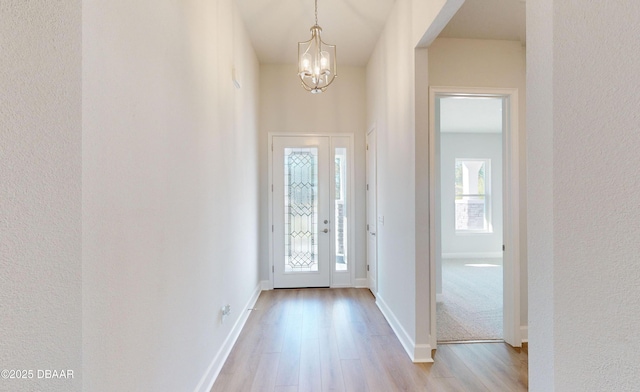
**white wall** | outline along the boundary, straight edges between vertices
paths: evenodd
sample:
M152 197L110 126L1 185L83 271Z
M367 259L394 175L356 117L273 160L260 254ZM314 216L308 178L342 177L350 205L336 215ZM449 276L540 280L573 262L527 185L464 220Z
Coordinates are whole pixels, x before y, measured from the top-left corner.
M441 145L440 167L441 177L441 214L442 254L447 255L478 254L501 253L503 241L502 223L502 134L496 133L473 134L467 133L441 133L440 137ZM456 234L455 225L455 160L461 158L490 159L490 189L492 233L472 233Z
M193 391L202 379L206 385L213 373L206 374L238 317L247 314L244 308L258 286L258 140L257 127L259 65L232 0L196 1L143 0L139 1L85 1L82 8L83 26L83 135L83 349L84 391ZM232 305L232 315L221 325L220 307L225 304ZM242 89L235 89L230 76L235 64Z
M527 3L528 134L529 224L530 325L529 378L532 391L636 390L640 382L637 365L640 361L638 326L640 322L640 268L638 253L640 238L640 218L638 168L640 164L640 126L638 120L640 105L638 97L640 54L640 2L572 2L545 0Z
M365 91L365 67L339 66L338 76L331 86L322 94L311 94L303 89L298 78L296 65L262 64L260 68L260 143L259 147L260 165L260 275L262 280L270 280L269 261L269 237L270 223L268 219L268 194L270 187L268 180L268 132L289 133L353 133L355 146L355 244L356 257L355 264L356 279L366 279L365 152L365 137L367 129L365 123L366 96Z
M554 391L555 377L554 289L555 285L554 279L553 182L554 155L553 150L553 60L553 19L548 16L553 14L553 0L540 0L535 6L527 5L527 83L529 87L527 91L527 120L529 131L527 135L527 150L528 182L527 197L529 202L527 214L528 254L529 328L529 387L532 392Z
M367 126L377 128L377 186L378 190L377 201L378 216L384 218L384 224L378 223L377 229L378 247L378 302L412 357L415 353L415 345L427 344L428 340L416 342L416 293L415 158L414 146L416 141L415 129L414 64L414 48L412 44L412 24L411 3L407 0L397 0L367 67ZM427 323L423 328L428 329Z
M378 128L378 216L384 218L384 225L378 224L378 303L411 357L416 361L431 360L431 341L430 298L429 226L428 175L429 167L428 140L428 89L430 74L430 49L425 49L439 33L463 2L459 0L432 1L428 0L397 0L367 66L367 126ZM416 110L416 103L420 104L420 110Z
M520 147L519 151L521 164L519 169L520 179L520 214L521 230L520 234L521 286L521 325L526 326L528 310L527 283L527 226L526 221L527 215L526 142L526 76L525 72L526 52L519 41L480 40L437 38L429 48L429 82L430 86L469 87L517 88L519 101L518 113L519 117Z
M36 7L32 2L8 0L0 5L0 152L0 287L0 369L28 369L34 371L33 378L15 380L0 379L0 389L6 391L80 391L82 387L81 324L81 22L81 5L79 1L39 1ZM75 372L72 380L37 379L37 369L69 369Z

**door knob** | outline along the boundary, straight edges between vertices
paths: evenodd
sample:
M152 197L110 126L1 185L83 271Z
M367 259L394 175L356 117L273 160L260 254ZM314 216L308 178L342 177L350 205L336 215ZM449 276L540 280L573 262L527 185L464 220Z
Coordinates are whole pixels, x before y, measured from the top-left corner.
M323 231L324 233L328 233L329 230L325 228Z
M328 220L324 220L324 224L328 224L330 222Z

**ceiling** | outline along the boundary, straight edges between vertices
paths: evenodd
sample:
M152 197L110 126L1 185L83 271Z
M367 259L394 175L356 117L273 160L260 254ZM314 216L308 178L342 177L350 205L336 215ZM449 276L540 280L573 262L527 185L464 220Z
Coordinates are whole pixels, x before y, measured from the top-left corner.
M265 63L282 63L295 64L297 60L297 41L307 41L310 37L309 29L314 23L314 0L235 0L260 62ZM365 66L382 31L386 20L396 0L318 0L318 23L323 29L323 40L328 43L337 45L337 56L339 64ZM524 41L525 5L523 0L466 0L462 7L443 31L440 37L459 38L502 39Z
M260 62L265 63L288 63L295 64L297 60L297 42L309 40L310 36L310 28L314 23L314 0L235 0ZM322 38L327 43L337 45L337 59L339 64L365 66L386 22L395 0L318 0L318 23L323 29Z
M526 19L525 15L526 4L524 0L466 0L454 17L442 31L439 37L454 38L464 38L487 39L520 41L524 43L526 39Z

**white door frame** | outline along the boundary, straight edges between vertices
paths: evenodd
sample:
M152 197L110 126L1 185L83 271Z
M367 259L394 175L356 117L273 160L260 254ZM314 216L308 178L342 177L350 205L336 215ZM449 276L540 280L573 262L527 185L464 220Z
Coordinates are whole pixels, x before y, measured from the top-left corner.
M377 297L378 284L377 251L377 237L378 233L377 208L377 134L376 127L374 126L368 130L366 137L366 144L365 159L366 169L365 171L367 188L366 193L366 213L367 235L367 241L366 245L367 253L366 263L369 268L367 268L367 284L373 295ZM374 173L372 173L375 179L372 185L368 182L371 168L369 158L372 151L374 153L374 163L373 167ZM375 236L375 257L370 258L369 249L369 243L371 235ZM373 235L370 231L371 219L370 212L371 207L373 210ZM375 139L373 147L369 146L372 135ZM370 203L369 195L373 195L373 206ZM374 264L371 272L370 269L372 263Z
M503 253L503 339L513 347L520 347L522 342L520 328L520 233L519 210L519 161L518 88L477 88L455 87L429 87L429 129L430 221L430 260L431 348L437 348L436 319L436 262L441 257L440 186L440 150L439 135L436 131L435 116L436 118L435 105L436 96L485 96L505 98L503 137L503 234L505 249Z
M269 274L269 287L262 288L272 290L274 286L274 259L273 244L274 238L272 229L274 224L273 217L273 194L272 190L273 180L273 137L329 137L330 158L337 147L343 147L342 143L338 146L334 138L348 138L348 180L347 187L349 208L347 213L348 221L353 223L348 225L347 232L349 268L347 272L336 271L331 262L330 287L354 287L357 255L355 243L355 165L354 133L302 133L268 132L268 189L264 189L268 194L268 210L269 234L268 238L269 250L268 270ZM331 254L335 254L334 243L334 230L331 230ZM330 164L329 178L335 178L335 165ZM333 216L334 206L331 204L331 216ZM332 192L333 187L328 191Z

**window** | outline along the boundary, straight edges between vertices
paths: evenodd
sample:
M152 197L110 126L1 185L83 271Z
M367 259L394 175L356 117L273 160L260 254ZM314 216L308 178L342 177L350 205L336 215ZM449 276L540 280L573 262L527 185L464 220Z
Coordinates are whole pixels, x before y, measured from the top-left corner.
M455 228L457 233L462 233L466 232L475 233L492 233L492 228L490 217L490 159L455 159Z

